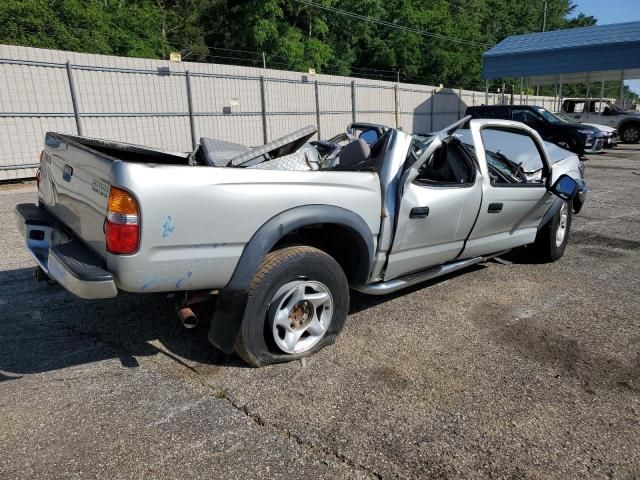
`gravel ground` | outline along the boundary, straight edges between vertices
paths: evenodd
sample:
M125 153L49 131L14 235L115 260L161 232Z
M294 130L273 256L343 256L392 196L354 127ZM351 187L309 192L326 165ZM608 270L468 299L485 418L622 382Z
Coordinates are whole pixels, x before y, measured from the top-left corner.
M574 219L570 243L563 258L554 264L489 263L460 274L379 299L354 294L347 326L335 345L304 361L260 369L246 368L236 357L224 357L206 342L204 326L189 332L178 326L169 298L120 294L115 300L80 301L60 288L33 281L33 265L14 227L13 205L35 200L34 185L0 187L0 393L0 478L371 478L640 479L640 146L623 146L613 152L588 159L586 176L591 190L585 210Z

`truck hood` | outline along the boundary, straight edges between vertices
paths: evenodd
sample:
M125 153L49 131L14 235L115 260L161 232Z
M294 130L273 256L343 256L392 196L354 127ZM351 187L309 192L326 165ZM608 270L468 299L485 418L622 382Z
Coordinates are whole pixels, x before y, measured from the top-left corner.
M604 125L590 123L586 123L583 125L591 126L596 128L601 131L609 133L613 133L616 129L615 128Z

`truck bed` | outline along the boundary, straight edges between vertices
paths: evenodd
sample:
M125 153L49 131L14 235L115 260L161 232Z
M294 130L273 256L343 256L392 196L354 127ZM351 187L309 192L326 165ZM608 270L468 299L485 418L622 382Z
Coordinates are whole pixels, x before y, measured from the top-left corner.
M371 171L307 171L205 166L192 161L191 155L120 143L48 132L41 167L38 203L72 238L88 248L113 276L119 290L143 292L222 288L228 282L246 243L265 222L288 209L304 205L323 204L357 211L367 224L374 239L380 228L380 184L377 174ZM134 195L140 210L139 251L130 255L115 255L107 252L104 229L109 192L113 185Z

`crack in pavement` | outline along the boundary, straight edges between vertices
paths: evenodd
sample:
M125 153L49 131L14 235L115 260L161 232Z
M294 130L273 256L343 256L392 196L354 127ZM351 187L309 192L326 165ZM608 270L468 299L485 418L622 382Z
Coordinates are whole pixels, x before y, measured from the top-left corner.
M258 426L275 430L279 435L292 441L303 448L335 459L340 462L351 467L362 471L377 479L383 479L382 475L371 468L356 461L344 454L327 447L315 444L302 438L284 426L267 421L258 414L251 412L246 405L241 405L227 395L225 390L220 390L225 393L218 397L226 400L228 404L251 420ZM203 381L203 377L199 371L176 356L155 345L151 342L144 343L154 348L157 352L190 372L189 376L202 387L210 391L217 389ZM66 330L85 336L92 337L96 341L101 342L105 345L130 356L134 356L125 345L117 344L106 340L98 332L81 332L72 327L67 326ZM161 367L163 366L151 358L149 362Z
M163 354L169 359L181 366L189 370L188 376L196 383L207 390L216 392L213 393L217 398L226 400L230 406L241 413L255 424L263 428L270 428L274 430L281 436L292 441L297 445L308 451L321 454L334 459L352 468L360 470L377 479L383 479L382 475L371 468L356 461L344 454L333 450L330 448L315 444L302 438L283 425L265 420L261 415L250 411L247 405L241 405L238 401L233 399L228 393L226 389L219 389L205 382L200 372L175 356L154 345L158 352ZM150 358L150 362L162 368L162 365Z
M265 427L274 429L287 438L293 441L298 445L308 450L321 453L334 458L339 461L353 468L361 470L371 475L377 479L383 479L382 475L371 468L360 463L341 453L330 448L315 444L302 438L287 428L279 424L271 422L267 422L263 417L256 413L250 411L247 405L240 405L237 401L232 399L228 394L223 397L233 408L241 412L255 423L261 427Z

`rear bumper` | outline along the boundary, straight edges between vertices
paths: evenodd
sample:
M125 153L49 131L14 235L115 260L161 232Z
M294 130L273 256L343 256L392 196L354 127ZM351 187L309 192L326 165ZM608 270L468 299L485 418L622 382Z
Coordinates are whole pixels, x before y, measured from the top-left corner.
M25 241L26 245L39 267L46 272L49 277L55 280L74 295L86 299L98 299L115 297L118 291L111 273L104 268L101 260L80 242L68 236L58 225L55 219L42 208L34 204L19 204L15 209L17 225Z

